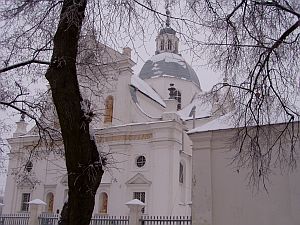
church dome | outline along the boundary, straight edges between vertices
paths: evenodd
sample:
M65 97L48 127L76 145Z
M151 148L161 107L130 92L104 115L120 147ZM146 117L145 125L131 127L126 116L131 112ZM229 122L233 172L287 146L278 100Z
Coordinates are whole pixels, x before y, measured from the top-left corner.
M139 74L139 77L144 80L146 79L158 77L173 77L179 79L190 81L197 85L200 89L200 83L198 78L197 75L193 69L180 55L168 52L164 52L153 56L151 59L146 61Z

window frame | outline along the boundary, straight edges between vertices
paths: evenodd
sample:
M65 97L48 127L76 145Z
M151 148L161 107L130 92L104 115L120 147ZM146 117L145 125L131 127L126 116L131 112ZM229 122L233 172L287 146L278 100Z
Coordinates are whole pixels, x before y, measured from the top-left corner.
M113 118L114 104L114 97L112 95L108 95L105 100L105 105L104 120L104 124L111 123L112 123Z
M172 50L172 41L169 39L167 43L167 48L168 50Z
M181 110L182 95L180 91L178 90L176 90L175 93L175 99L176 99L178 103L177 106L177 110Z
M54 211L54 200L55 196L54 198L54 193L50 191L51 192L48 192L46 196L47 210L45 210L49 213L53 213Z
M136 157L135 163L136 167L141 168L145 167L147 161L145 156L144 155L140 155ZM141 158L143 158L142 161L139 162L140 157Z
M21 200L20 211L23 212L28 212L29 210L29 206L28 202L30 202L31 193L27 192L25 192L21 194Z
M179 182L180 184L184 184L184 166L182 162L180 162L179 165Z
M109 197L107 192L101 192L99 195L99 214L108 214L108 201Z
M137 199L146 204L146 192L144 191L133 191L133 199ZM143 207L141 211L142 211L143 214L145 214L145 207ZM136 194L141 194L139 195L143 194L143 199L141 196L137 197Z
M165 47L164 44L164 40L161 40L160 45L160 50L162 51L166 50L163 48Z

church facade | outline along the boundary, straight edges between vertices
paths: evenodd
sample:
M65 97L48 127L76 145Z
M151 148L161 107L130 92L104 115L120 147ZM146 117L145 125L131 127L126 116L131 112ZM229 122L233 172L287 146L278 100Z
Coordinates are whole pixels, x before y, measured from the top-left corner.
M92 104L104 111L92 125L94 136L100 151L107 156L109 162L96 196L94 214L113 215L127 215L128 209L125 203L133 199L139 199L147 204L142 212L147 215L191 215L192 154L191 143L186 131L197 125L204 124L210 120L211 111L210 107L204 107L199 103L198 96L202 93L198 77L190 65L183 59L178 50L179 40L174 31L167 22L166 28L161 29L156 39L156 51L154 56L145 63L138 75L133 74L132 68L134 63L131 59L130 48L124 48L122 54L110 48L102 46L105 52L105 59L113 65L102 68L102 73L111 78L111 82L103 89L102 100L95 104L96 99L92 99ZM17 124L17 129L13 137L8 140L11 146L8 175L7 179L3 213L15 213L28 211L28 201L38 198L47 203L43 211L51 213L59 213L68 195L67 175L63 159L58 155L50 152L37 160L28 157L28 152L31 146L38 141L39 136L32 131L26 131L26 122L22 118ZM21 170L25 170L25 176L21 177L14 175Z

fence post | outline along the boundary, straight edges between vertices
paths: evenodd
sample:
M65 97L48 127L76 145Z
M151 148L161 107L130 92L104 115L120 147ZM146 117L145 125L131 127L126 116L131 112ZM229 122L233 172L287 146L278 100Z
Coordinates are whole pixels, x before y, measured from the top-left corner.
M140 220L142 213L142 208L145 207L145 203L144 203L137 199L135 199L126 203L130 210L129 215L129 225L140 225Z
M46 205L46 203L39 199L35 199L29 202L28 203L30 207L30 209L29 220L28 225L39 225L39 220L38 218L42 210L41 211L42 207L40 206L45 205Z

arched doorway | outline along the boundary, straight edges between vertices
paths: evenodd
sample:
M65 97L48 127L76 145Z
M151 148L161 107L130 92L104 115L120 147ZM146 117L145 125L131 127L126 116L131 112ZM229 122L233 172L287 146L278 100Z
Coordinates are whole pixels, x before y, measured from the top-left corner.
M107 214L108 198L108 197L107 193L103 192L101 194L100 192L99 199L99 213L102 214Z
M53 213L54 198L54 194L51 192L49 192L46 197L47 208L47 212L49 213Z

